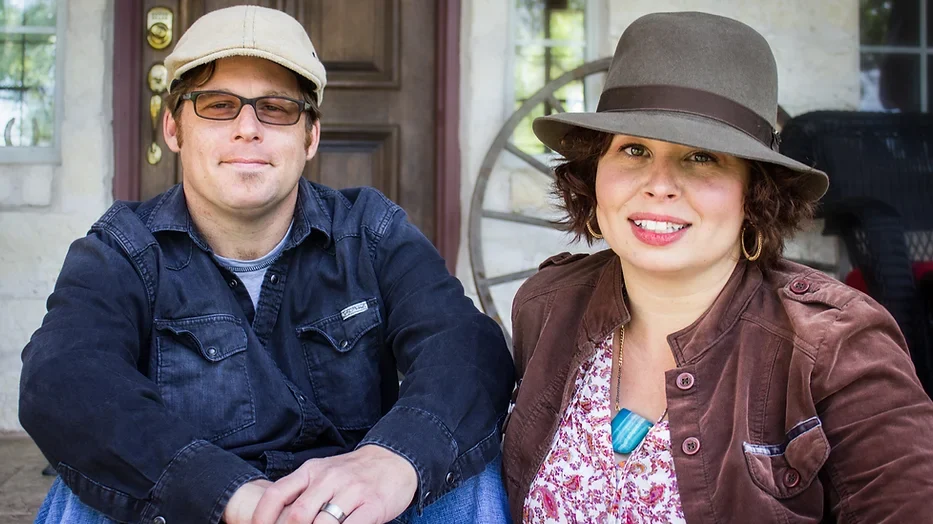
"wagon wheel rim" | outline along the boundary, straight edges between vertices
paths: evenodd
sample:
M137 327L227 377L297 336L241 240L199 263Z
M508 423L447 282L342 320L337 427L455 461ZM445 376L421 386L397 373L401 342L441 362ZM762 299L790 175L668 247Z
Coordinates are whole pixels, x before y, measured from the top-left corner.
M552 80L524 102L503 125L487 151L478 174L471 200L469 222L469 250L472 274L477 294L483 311L498 323L511 347L511 336L494 302L491 290L492 286L525 279L537 272L537 267L494 276L487 276L482 239L482 219L486 218L501 221L519 223L551 229L560 229L556 223L535 216L483 209L483 205L489 180L497 161L504 152L513 155L533 168L542 175L554 180L553 170L547 165L523 151L510 140L515 130L524 118L538 105L547 102L559 113L565 112L562 104L555 96L556 91L568 84L594 74L602 73L608 70L611 56L586 63Z

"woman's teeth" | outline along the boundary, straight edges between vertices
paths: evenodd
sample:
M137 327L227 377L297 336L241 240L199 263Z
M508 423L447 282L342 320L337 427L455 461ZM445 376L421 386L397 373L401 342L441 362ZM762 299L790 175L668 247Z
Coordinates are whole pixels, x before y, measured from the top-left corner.
M635 220L634 223L639 227L646 230L661 233L672 233L680 230L686 227L686 224L677 224L669 222L665 222L649 220Z

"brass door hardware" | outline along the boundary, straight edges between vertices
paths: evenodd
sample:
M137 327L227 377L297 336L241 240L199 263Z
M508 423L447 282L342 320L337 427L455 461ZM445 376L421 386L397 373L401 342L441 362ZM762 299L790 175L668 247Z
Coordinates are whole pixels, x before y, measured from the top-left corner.
M173 37L173 21L174 17L173 13L170 9L163 7L154 7L148 11L146 19L147 39L148 44L154 49L159 50L164 49L171 44Z
M166 91L168 87L168 75L167 68L162 64L154 64L149 70L147 77L147 81L149 88L153 93L160 94Z
M146 157L149 164L154 165L160 161L162 156L162 152L161 148L157 142L156 137L160 112L162 105L162 97L158 94L151 95L149 109L152 125L152 141L147 151Z
M159 163L162 157L162 149L158 143L157 138L158 123L162 104L162 94L167 90L170 80L164 64L158 63L150 67L147 76L147 83L151 93L149 104L149 114L151 121L152 137L151 142L146 152L146 160L151 166ZM146 38L149 46L156 50L163 50L171 45L173 38L173 29L174 15L171 9L163 7L153 7L146 14Z

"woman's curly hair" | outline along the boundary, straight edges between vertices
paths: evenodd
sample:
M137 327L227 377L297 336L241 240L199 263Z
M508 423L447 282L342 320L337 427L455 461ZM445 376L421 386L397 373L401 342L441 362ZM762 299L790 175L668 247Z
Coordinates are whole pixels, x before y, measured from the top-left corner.
M756 251L757 233L761 233L762 243L760 257L754 262L766 267L773 267L783 253L785 240L801 229L806 221L812 217L816 207L816 201L806 197L804 180L808 175L775 164L749 161L751 170L744 202L745 222L743 243L750 254ZM575 128L562 138L563 155L555 169L555 194L559 197L565 216L560 222L564 229L574 234L575 240L583 239L590 245L595 239L586 226L595 217L596 205L595 181L598 162L607 151L613 139L613 134L582 128ZM595 221L591 226L599 234Z

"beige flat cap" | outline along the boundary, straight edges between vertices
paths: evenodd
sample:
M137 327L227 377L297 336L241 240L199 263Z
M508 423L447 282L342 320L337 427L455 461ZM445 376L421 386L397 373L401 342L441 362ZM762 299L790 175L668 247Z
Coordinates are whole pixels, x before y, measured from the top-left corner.
M279 10L250 5L246 6L236 6L212 11L197 19L181 37L170 55L166 58L164 63L172 83L193 68L221 58L236 56L246 56L262 58L276 63L311 81L316 87L315 97L320 107L326 82L326 72L304 27L294 18Z

